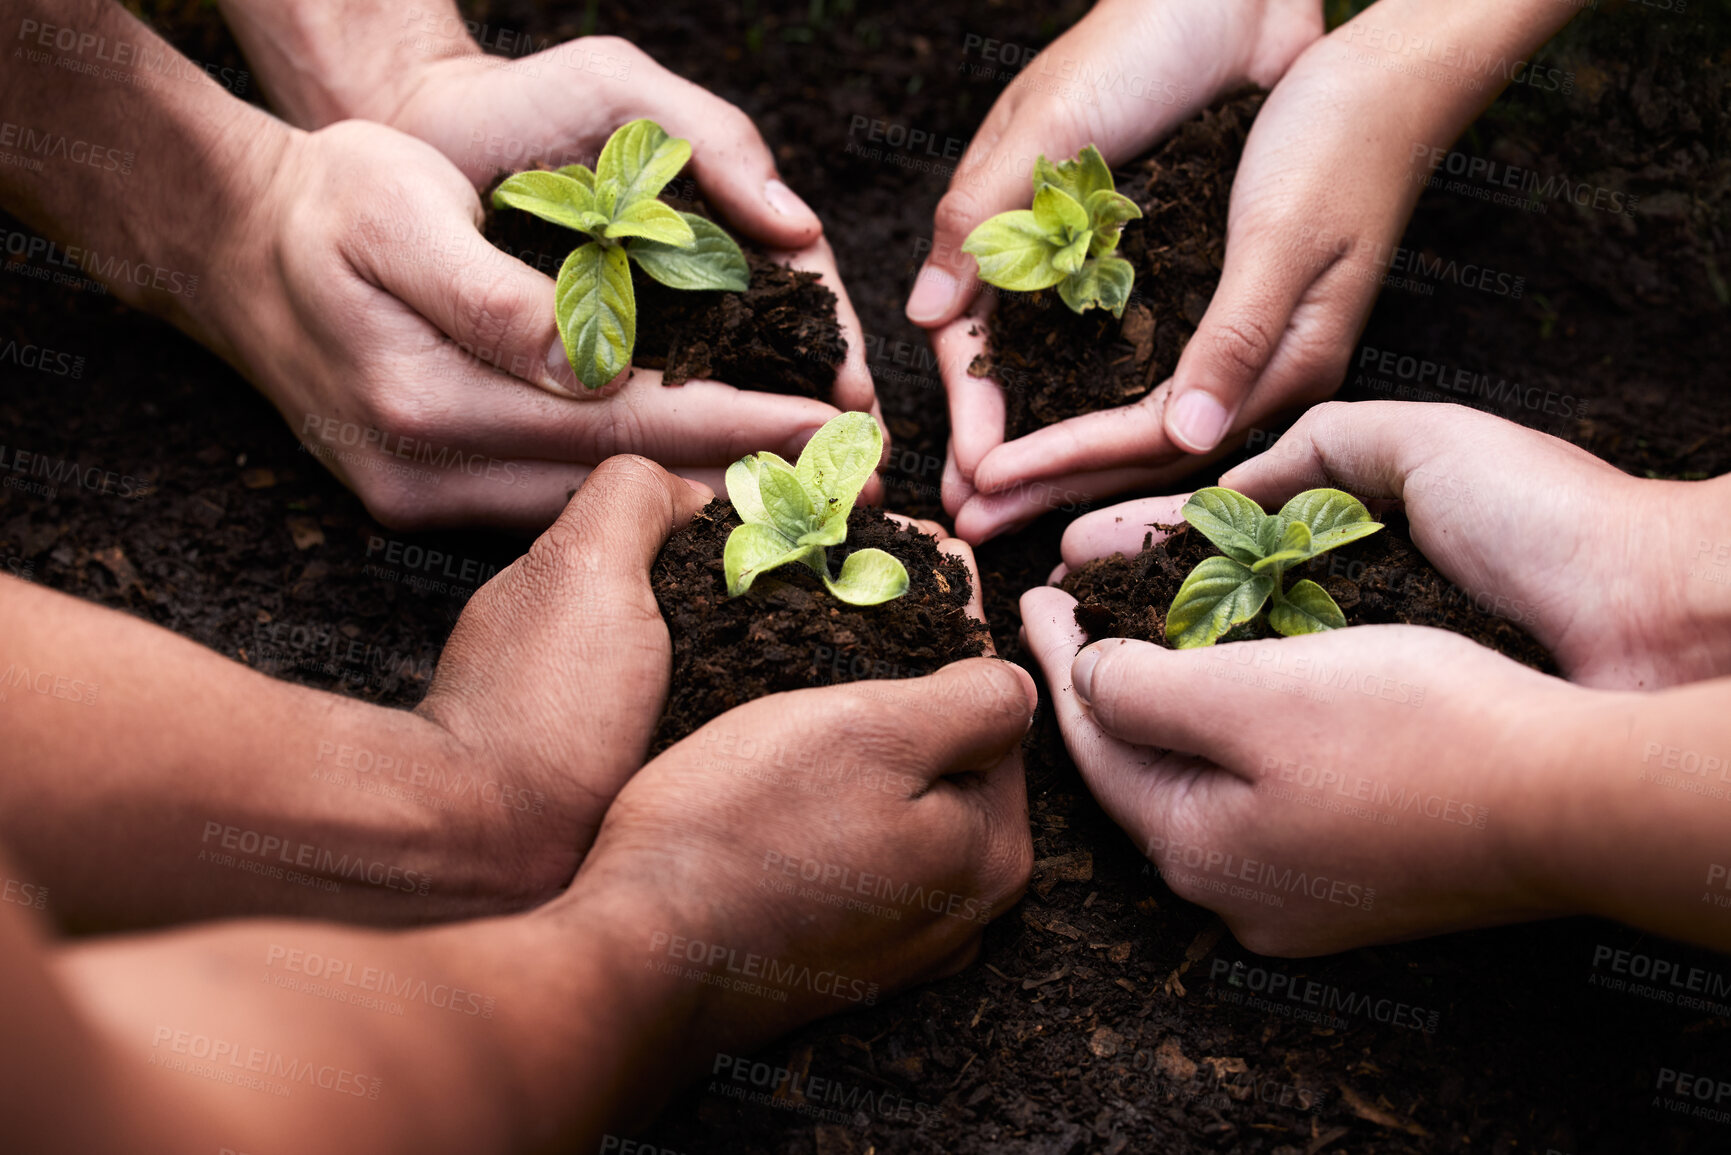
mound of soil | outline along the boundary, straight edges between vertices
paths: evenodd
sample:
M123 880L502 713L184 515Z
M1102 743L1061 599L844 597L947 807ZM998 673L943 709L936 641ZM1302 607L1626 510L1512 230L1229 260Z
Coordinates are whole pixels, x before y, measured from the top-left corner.
M669 699L651 744L657 754L731 708L773 693L851 681L924 676L948 663L985 653L990 631L966 612L973 584L965 564L937 548L934 538L891 521L879 510L856 507L850 516L847 542L831 551L832 574L854 550L876 547L896 556L908 570L911 588L905 596L874 607L854 607L835 599L805 566L787 566L759 579L745 596L728 597L722 559L726 539L741 520L728 502L717 498L665 545L652 570L652 584L672 636L673 666Z
M663 371L663 385L678 386L693 378L716 380L742 388L830 400L837 370L847 355L836 312L837 298L816 273L792 270L778 264L748 242L739 242L752 274L745 293L672 290L634 268L633 283L638 309L634 365ZM578 234L525 212L493 208L490 187L483 200L487 206L483 234L497 247L554 278L568 253L583 239ZM713 217L703 202L664 195L663 200L681 210Z
M1544 673L1558 672L1548 652L1517 625L1525 607L1493 605L1511 616L1499 616L1442 576L1412 544L1404 518L1387 514L1383 531L1335 550L1288 574L1288 586L1305 577L1321 585L1341 608L1349 625L1410 624L1450 629ZM1120 554L1088 563L1067 575L1061 585L1078 600L1075 617L1091 641L1112 637L1130 638L1170 647L1164 636L1165 615L1184 579L1203 560L1219 553L1212 543L1186 525L1154 527L1172 534L1158 543L1146 534L1143 551L1133 558ZM1230 631L1228 641L1275 636L1263 615Z
M1220 102L1185 124L1146 156L1114 172L1116 188L1139 205L1144 217L1126 223L1117 254L1135 267L1135 287L1121 319L1100 308L1078 315L1065 306L1054 289L1027 293L1000 293L988 326L989 350L970 367L970 374L998 379L1006 394L1006 437L1011 440L1063 419L1133 403L1170 375L1214 294L1223 268L1230 191L1241 152L1265 95L1252 92Z

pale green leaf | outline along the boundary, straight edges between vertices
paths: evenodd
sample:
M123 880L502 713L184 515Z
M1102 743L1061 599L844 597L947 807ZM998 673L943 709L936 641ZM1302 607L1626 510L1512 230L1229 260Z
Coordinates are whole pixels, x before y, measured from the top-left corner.
M825 583L831 594L843 602L858 606L878 605L904 595L909 587L909 576L902 562L881 549L868 548L851 553L843 563L839 577L833 581L825 576Z
M1188 523L1228 556L1248 566L1261 558L1264 552L1259 535L1267 516L1255 502L1234 490L1216 486L1197 490L1181 508L1181 514Z
M614 132L602 149L596 168L598 181L614 181L619 189L615 214L641 200L654 198L691 158L690 141L671 137L650 119L638 119L624 125Z
M845 539L846 524L858 494L877 467L882 455L882 433L875 419L869 413L849 412L827 421L812 437L801 452L795 471L809 495L822 523L821 544L834 545ZM812 543L820 543L820 537L812 537Z
M1091 144L1082 149L1076 158L1054 165L1042 155L1036 161L1034 172L1034 186L1036 191L1043 186L1056 186L1077 201L1085 204L1090 195L1101 190L1111 191L1115 186L1109 168L1096 148Z
M577 180L593 191L596 185L596 177L593 171L579 162L561 167L556 171Z
M1086 230L1089 226L1088 212L1080 202L1062 189L1052 185L1046 185L1039 188L1034 195L1032 211L1035 222L1048 237L1062 244L1068 237Z
M1303 522L1276 516L1269 517L1264 524L1283 528L1279 539L1274 544L1272 550L1267 550L1264 557L1253 564L1251 568L1256 573L1272 572L1276 577L1286 567L1306 560L1312 556L1310 528Z
M1116 249L1121 236L1123 223L1142 216L1138 206L1127 197L1109 190L1099 190L1089 196L1086 202L1091 228L1095 231L1089 254L1096 257L1109 255Z
M581 231L591 231L583 215L594 210L594 195L592 189L579 180L561 173L535 170L514 174L501 183L491 195L494 207L520 209L555 224Z
M622 250L590 242L573 251L564 262L557 277L555 294L556 318L567 354L576 376L589 389L599 389L628 367L635 342L635 304L628 261Z
M1052 258L1053 266L1066 274L1068 279L1074 279L1072 275L1080 271L1087 258L1089 245L1093 236L1090 231L1084 230L1076 239L1058 251Z
M737 597L749 590L757 577L762 573L802 559L809 551L795 545L770 525L754 522L735 527L724 546L724 570L729 596Z
M746 523L769 523L769 517L759 490L759 474L761 466L757 455L748 455L732 464L726 472L724 481L729 499L742 521Z
M746 259L739 247L725 231L708 219L694 214L681 213L682 218L695 235L693 245L684 248L639 238L627 243L627 252L656 281L675 289L743 292L749 287L750 273Z
M1164 636L1178 649L1210 646L1235 625L1250 620L1258 613L1274 588L1274 580L1270 576L1253 573L1249 567L1228 557L1210 557L1199 563L1184 580L1167 613Z
M1052 258L1060 246L1053 244L1035 221L1033 211L1016 210L994 216L976 227L964 241L961 249L977 258L981 280L997 287L1013 291L1032 291L1049 287L1062 280L1066 274L1052 266Z
M643 238L685 250L695 245L696 239L694 230L679 212L657 200L650 198L624 205L605 229L607 238L630 237Z
M1362 503L1353 496L1338 489L1318 488L1300 493L1287 502L1280 512L1283 516L1306 523L1312 532L1312 555L1325 552L1372 534L1383 527L1375 521Z
M1329 594L1318 584L1307 579L1297 583L1269 608L1269 626L1281 635L1292 636L1342 628L1346 625L1343 613Z
M1106 257L1086 261L1080 271L1058 285L1059 296L1072 311L1081 313L1092 307L1104 307L1120 318L1128 301L1134 277L1133 267L1128 262L1118 258Z
M792 470L779 461L760 456L758 470L759 491L769 522L791 541L795 542L819 525L811 496Z

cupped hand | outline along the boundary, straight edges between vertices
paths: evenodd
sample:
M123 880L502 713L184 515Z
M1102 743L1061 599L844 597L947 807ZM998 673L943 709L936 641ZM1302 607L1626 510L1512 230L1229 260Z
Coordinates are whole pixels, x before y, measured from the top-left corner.
M1565 906L1545 858L1544 822L1569 784L1549 754L1572 719L1583 720L1598 694L1532 671L1455 634L1416 626L1368 626L1299 637L1176 651L1141 642L1111 640L1086 647L1068 594L1043 587L1024 593L1021 606L1027 642L1040 662L1069 751L1102 807L1134 838L1177 895L1219 912L1242 943L1258 953L1299 956L1561 913Z
M1708 526L1725 514L1722 485L1647 481L1631 477L1590 453L1557 438L1457 405L1397 402L1323 404L1304 415L1272 448L1225 473L1219 481L1272 509L1303 489L1327 486L1344 489L1365 500L1402 502L1415 544L1435 566L1486 611L1515 621L1549 649L1568 679L1595 687L1651 689L1731 672L1731 633L1709 604L1718 590L1692 573ZM1064 534L1063 557L1068 567L1117 552L1134 555L1153 523L1174 524L1183 498L1155 498L1121 504L1077 519Z
M658 372L632 369L622 387L589 397L572 375L553 316L553 280L491 246L477 230L482 212L474 190L455 168L428 145L383 126L353 121L291 137L273 179L226 251L211 258L233 291L210 295L209 340L271 399L309 452L358 492L375 518L395 528L500 524L537 532L552 523L592 467L616 453L634 452L717 486L725 466L747 453L771 447L789 457L837 410L814 400L744 391L710 381L663 389Z
M872 1004L897 989L955 972L974 957L985 924L1020 897L1033 862L1019 745L1036 702L1032 680L1016 666L993 659L969 659L919 679L872 681L771 695L727 712L649 763L621 792L571 890L580 910L599 900L631 928L621 944L622 966L664 975L668 989L694 1007L678 1016L684 1049L705 1072L721 1047L742 1052L807 1020Z
M726 223L765 247L782 263L819 274L837 298L837 318L849 351L835 378L833 400L841 410L875 411L877 404L857 317L816 214L780 178L773 156L750 118L734 105L666 69L629 41L605 35L572 40L515 60L469 53L420 63L388 123L433 145L453 161L478 189L503 175L537 165L591 164L616 128L638 117L651 118L670 134L692 141L691 177ZM749 389L751 381L730 382Z
M945 474L944 499L962 537L977 543L1046 509L1050 495L1019 489L1017 481L1049 480L1064 489L1097 493L1117 492L1141 481L1141 477L1088 476L1117 462L988 475L996 488L979 489L975 473L1004 440L1004 404L998 384L968 375L967 367L984 347L985 321L993 296L981 293L974 259L960 250L973 228L997 213L1026 207L1031 197L1030 170L1037 155L1064 160L1092 142L1112 165L1129 161L1222 94L1248 84L1272 86L1323 29L1321 6L1313 0L1233 0L1229 2L1106 0L1033 59L997 100L967 151L936 211L932 249L907 303L908 318L931 331L950 402L953 464Z

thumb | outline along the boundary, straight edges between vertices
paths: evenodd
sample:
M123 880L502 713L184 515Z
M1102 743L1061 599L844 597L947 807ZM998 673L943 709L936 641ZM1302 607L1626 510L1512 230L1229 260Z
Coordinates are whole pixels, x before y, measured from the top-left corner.
M670 535L689 521L713 496L708 487L679 478L648 458L631 455L611 456L591 471L557 520L530 549L546 556L543 565L586 584L594 580L627 580L647 592L649 568Z

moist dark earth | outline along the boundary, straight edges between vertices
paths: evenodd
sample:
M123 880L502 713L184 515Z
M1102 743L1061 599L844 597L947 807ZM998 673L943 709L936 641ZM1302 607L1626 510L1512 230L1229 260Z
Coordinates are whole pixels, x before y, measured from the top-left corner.
M650 746L657 754L727 710L768 694L864 679L920 677L959 659L981 656L989 644L989 631L966 612L974 585L964 562L939 550L932 536L891 522L880 510L855 507L849 515L847 541L829 552L832 576L857 549L878 548L901 560L909 575L908 593L878 607L852 607L833 597L810 570L794 564L759 577L745 596L729 599L722 557L727 537L742 522L729 503L718 497L669 540L652 568L652 583L673 643L673 668L669 700Z
M1184 124L1146 155L1114 171L1115 189L1138 204L1143 216L1125 223L1116 254L1134 267L1136 280L1122 318L1100 308L1077 314L1065 307L1054 288L1030 293L1000 292L987 325L989 348L969 369L1006 387L1006 438L1013 439L1065 418L1135 402L1170 376L1216 289L1223 265L1230 194L1240 154L1264 95L1252 92L1225 99Z
M870 1153L1319 1152L1710 1152L1731 1146L1726 1125L1675 1114L1655 1092L1661 1069L1731 1077L1726 1008L1684 1009L1662 992L1602 987L1611 950L1731 976L1731 961L1586 918L1477 932L1308 960L1261 959L1241 949L1210 912L1175 899L1128 839L1090 801L1045 711L1026 742L1037 878L1026 900L987 929L982 960L955 978L817 1023L762 1052L763 1062L837 1081L856 1105L826 1118L795 1098L745 1105L698 1086L676 1098L642 1139L671 1151L855 1155ZM1426 286L1385 288L1341 396L1467 403L1560 436L1639 476L1694 479L1731 470L1726 269L1731 47L1722 8L1603 4L1582 13L1540 59L1570 84L1514 85L1456 145L1463 159L1529 166L1570 189L1498 204L1483 177L1442 178L1426 191L1403 245L1431 259L1506 273L1490 292L1442 275ZM14 260L3 268L0 421L11 470L18 450L97 469L49 494L0 488L0 554L8 571L160 624L284 678L392 705L415 704L468 592L524 543L487 533L407 536L380 530L238 376L186 338L97 294L47 286ZM894 438L888 508L933 517L947 428L942 391L922 336L900 314L953 161L1017 66L984 56L984 40L1038 48L1080 15L1084 5L1019 6L985 1L468 5L475 18L543 41L592 30L630 37L670 67L739 104L757 120L789 183L821 213L867 335L867 351ZM1020 659L1015 596L1055 565L1062 514L980 551L987 611L1000 653ZM163 4L159 24L192 56L238 67L235 51L208 6ZM1329 1014L1267 994L1312 980L1328 995ZM1470 392L1443 390L1424 362L1467 371ZM920 129L934 146L889 145L886 126ZM47 370L23 365L24 345L66 354Z

